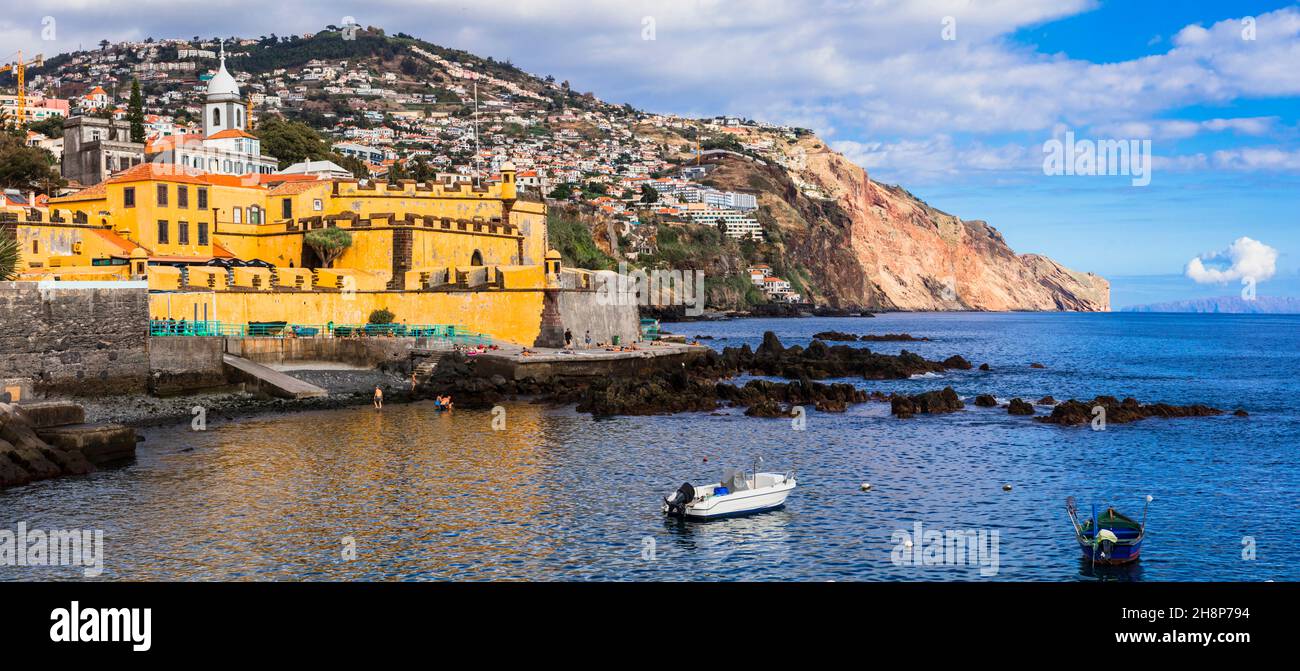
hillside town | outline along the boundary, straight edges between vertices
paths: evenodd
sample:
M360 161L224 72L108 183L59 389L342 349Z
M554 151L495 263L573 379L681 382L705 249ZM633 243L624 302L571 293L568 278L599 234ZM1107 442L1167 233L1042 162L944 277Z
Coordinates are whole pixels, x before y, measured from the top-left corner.
M171 164L195 171L269 181L277 175L331 179L491 184L500 182L502 165L514 165L519 189L589 213L628 233L619 254L629 261L654 251L654 238L642 224L707 226L732 239L762 244L766 238L757 192L720 189L710 183L711 157L721 153L757 163L794 167L801 157L789 150L804 130L731 117L696 119L641 112L573 91L568 82L525 74L511 65L435 47L400 34L391 39L375 28L362 29L349 44L347 28L329 27L322 33L253 39L168 39L100 44L98 49L61 55L27 70L24 101L13 95L0 95L0 118L26 123L26 145L46 150L58 161L63 183L41 195L8 191L5 202L12 207L41 206L46 198L89 188L144 162ZM305 123L325 140L330 156L277 158L259 132L259 124L276 118ZM770 301L800 303L804 298L766 265L750 268L754 286ZM320 51L327 40L342 42L356 54L345 58L300 57ZM141 138L132 139L132 87L139 87ZM808 197L822 198L815 187L795 181Z

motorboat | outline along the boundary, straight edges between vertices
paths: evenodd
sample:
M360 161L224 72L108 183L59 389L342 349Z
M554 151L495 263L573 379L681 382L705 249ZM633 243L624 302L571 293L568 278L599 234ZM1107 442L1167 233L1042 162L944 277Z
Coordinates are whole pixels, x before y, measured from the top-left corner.
M1140 522L1118 512L1111 506L1099 512L1094 503L1091 518L1080 521L1074 497L1067 497L1066 507L1084 558L1095 564L1120 565L1139 560L1145 533L1146 505ZM1154 498L1146 496L1147 506Z
M665 514L685 519L702 520L741 516L778 509L784 505L787 498L797 484L793 472L779 473L753 471L749 473L739 469L726 468L719 482L696 487L687 481L678 490L664 498L662 507Z

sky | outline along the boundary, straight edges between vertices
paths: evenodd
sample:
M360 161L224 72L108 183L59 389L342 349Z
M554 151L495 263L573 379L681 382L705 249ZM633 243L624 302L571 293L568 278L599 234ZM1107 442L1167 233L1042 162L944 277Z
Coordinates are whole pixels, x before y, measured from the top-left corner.
M1259 295L1300 295L1300 4L1294 2L1177 0L1138 2L1123 0L513 0L505 2L458 0L281 1L29 0L0 16L0 46L50 55L122 39L283 35L308 32L354 20L510 62L534 74L554 76L606 100L656 112L704 116L726 114L811 128L880 182L901 184L940 210L996 226L1016 251L1046 254L1074 269L1109 277L1115 306L1238 293L1251 281ZM1130 149L1129 162L1078 162L1089 146Z

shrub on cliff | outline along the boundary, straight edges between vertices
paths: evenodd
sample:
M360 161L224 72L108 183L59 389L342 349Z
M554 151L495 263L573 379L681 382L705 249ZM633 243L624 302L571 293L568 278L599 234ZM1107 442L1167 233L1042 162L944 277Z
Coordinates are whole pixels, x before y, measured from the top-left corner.
M371 312L367 323L379 325L391 324L395 321L395 317L394 313L385 308L381 308Z

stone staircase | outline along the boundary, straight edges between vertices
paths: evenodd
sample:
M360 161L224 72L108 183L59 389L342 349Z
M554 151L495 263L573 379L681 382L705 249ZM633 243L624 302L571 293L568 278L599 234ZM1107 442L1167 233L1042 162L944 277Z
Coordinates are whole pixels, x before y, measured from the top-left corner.
M423 384L428 382L436 370L443 357L450 353L450 349L446 350L428 350L422 361L416 365L414 372L417 384Z

